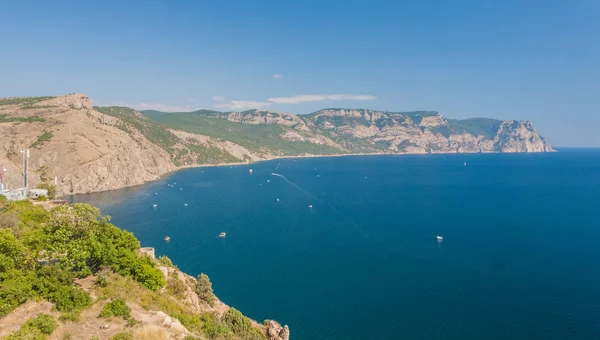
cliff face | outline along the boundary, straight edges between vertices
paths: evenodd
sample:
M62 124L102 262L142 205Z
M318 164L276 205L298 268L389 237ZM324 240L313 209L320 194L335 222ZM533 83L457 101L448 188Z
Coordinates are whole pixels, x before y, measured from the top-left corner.
M540 152L553 151L549 144L535 131L530 121L502 121L489 119L448 120L435 112L417 112L397 113L367 110L327 109L315 112L304 118L313 129L327 135L350 151L369 152L445 153L452 152Z
M244 163L287 156L300 156L365 153L547 152L553 150L528 121L504 121L482 118L459 120L446 119L436 112L423 111L398 113L369 110L339 109L324 109L308 115L294 115L270 111L253 110L227 113L205 110L189 113L138 112L127 107L94 107L87 96L78 94L57 97L13 98L0 99L0 165L7 167L6 178L11 188L22 187L23 179L21 149L31 148L30 171L30 188L42 181L52 181L57 178L59 194L74 194L108 190L141 184L183 167L214 164Z

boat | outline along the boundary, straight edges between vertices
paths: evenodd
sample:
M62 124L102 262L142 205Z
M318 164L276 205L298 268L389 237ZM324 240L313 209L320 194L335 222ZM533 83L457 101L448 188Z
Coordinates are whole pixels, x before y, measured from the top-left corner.
M156 208L157 206L157 204L153 204L153 208Z
M219 235L220 238L224 238L226 235L226 233L225 232L221 232Z
M443 237L438 235L439 236L436 236L437 241L443 241Z
M467 162L464 162L464 166L468 165L467 164Z
M277 202L281 201L279 200L281 199L277 198Z
M312 209L313 207L313 205L310 205L307 207Z
M184 206L188 206L187 202L185 205L184 203Z
M168 236L167 236L163 239L167 242L170 241L170 237Z
M251 169L249 169L249 173L252 174L253 172L253 170Z

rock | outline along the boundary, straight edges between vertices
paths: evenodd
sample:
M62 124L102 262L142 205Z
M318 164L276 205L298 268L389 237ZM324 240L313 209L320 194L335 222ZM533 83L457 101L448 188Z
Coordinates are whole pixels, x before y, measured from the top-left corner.
M286 325L282 327L280 324L275 321L271 320L267 320L265 321L267 340L289 340L290 332L288 326Z

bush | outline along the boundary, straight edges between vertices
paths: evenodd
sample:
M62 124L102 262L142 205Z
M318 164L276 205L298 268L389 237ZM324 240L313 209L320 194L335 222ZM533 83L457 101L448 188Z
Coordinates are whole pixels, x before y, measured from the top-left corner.
M241 313L241 312L234 308L230 308L223 318L224 323L236 334L242 336L247 334L251 332L252 326L250 320Z
M228 332L229 330L226 325L221 323L218 317L215 313L205 313L200 316L200 318L203 323L202 331L207 337L211 339L215 339Z
M123 299L117 299L105 304L99 316L104 318L121 316L126 320L130 318L131 309L127 305Z
M177 272L172 272L169 276L168 280L167 281L166 290L171 294L175 296L180 298L184 298L184 294L187 290L187 287L184 282L181 281L178 276Z
M79 321L79 313L77 312L69 312L65 313L62 313L60 317L59 318L60 321L67 322L75 322Z
M50 315L44 314L39 314L37 317L29 319L25 324L23 324L19 330L2 339L9 340L23 340L27 339L36 340L46 339L48 335L52 334L57 327L58 326L56 322Z
M133 340L133 337L131 333L125 333L121 332L123 333L118 333L114 335L111 339L112 340Z
M81 310L90 305L91 301L89 294L80 288L72 286L74 277L73 273L65 271L54 265L45 265L37 272L37 278L33 284L34 290L41 296L54 303L58 311L65 312L72 312Z
M36 200L42 202L47 201L48 199L45 195L41 195L37 197Z
M159 264L163 266L178 269L178 267L173 264L170 258L164 255L163 256L159 256L158 259Z
M56 322L50 315L44 314L39 314L38 316L29 320L25 323L24 327L33 327L39 329L43 334L50 335L58 326Z
M53 184L46 182L41 182L43 183L39 183L36 187L36 189L44 189L48 191L48 198L53 199L55 198L56 194L56 186Z
M213 292L212 285L208 276L203 273L199 275L196 283L195 290L199 298L207 303L213 308L216 297Z

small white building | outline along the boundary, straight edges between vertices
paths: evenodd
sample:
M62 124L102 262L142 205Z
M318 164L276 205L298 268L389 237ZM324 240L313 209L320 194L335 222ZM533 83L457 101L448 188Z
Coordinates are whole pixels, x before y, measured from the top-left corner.
M8 190L4 190L0 191L0 195L4 196L9 200L11 201L24 200L27 198L27 190L24 188L18 188L20 189ZM47 190L46 193L47 195Z

